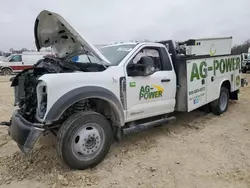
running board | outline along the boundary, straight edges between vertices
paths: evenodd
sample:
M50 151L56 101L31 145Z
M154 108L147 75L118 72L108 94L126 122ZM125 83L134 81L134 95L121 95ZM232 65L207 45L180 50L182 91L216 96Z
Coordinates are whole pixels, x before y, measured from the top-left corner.
M136 132L139 132L150 128L164 124L169 123L175 120L177 118L173 116L172 117L164 118L149 122L140 124L136 124L134 123L129 126L130 127L124 128L122 130L123 134L128 134Z

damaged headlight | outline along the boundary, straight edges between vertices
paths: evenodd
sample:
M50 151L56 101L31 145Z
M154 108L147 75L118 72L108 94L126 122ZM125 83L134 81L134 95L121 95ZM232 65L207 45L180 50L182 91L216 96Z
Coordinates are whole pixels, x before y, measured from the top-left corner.
M37 106L36 113L37 119L41 121L45 114L47 109L47 87L45 82L41 81L37 84L36 90L37 94Z

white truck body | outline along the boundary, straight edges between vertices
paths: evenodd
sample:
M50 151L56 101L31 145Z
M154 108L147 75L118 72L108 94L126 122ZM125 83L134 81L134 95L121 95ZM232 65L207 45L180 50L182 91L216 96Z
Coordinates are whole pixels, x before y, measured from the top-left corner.
M188 111L190 111L213 101L219 97L220 91L221 86L224 81L230 81L230 92L236 91L241 87L240 82L240 71L239 73L241 63L240 58L240 54L235 56L225 56L202 58L203 59L187 60L187 79L188 85L187 83L188 88L187 93L188 99ZM204 82L201 81L204 80Z
M113 137L119 140L121 135L168 122L172 117L166 117L176 111L188 112L206 105L211 105L212 111L218 115L226 111L229 99L237 100L241 81L240 75L241 63L240 55L228 55L228 49L225 50L226 54L222 54L221 46L215 49L221 55L206 55L210 48L203 48L198 55L191 57L177 54L172 41L168 41L135 43L136 42L109 45L97 49L84 38L59 15L45 10L38 15L35 24L35 36L37 49L51 46L58 57L54 57L43 59L30 70L26 70L17 75L12 81L12 85L15 89L15 102L19 105L19 109L13 113L10 124L10 135L18 144L21 150L26 153L30 151L41 134L48 130L52 131L59 128L57 150L64 161L72 168L84 169L97 164L104 158L112 142ZM77 62L71 62L74 55L79 57Z

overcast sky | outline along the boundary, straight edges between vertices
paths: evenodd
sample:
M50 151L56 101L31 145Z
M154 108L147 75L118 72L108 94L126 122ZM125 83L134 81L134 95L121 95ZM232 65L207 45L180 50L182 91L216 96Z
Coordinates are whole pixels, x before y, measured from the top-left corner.
M185 40L191 38L233 36L233 43L240 43L250 38L250 0L153 0L59 0L0 0L0 50L9 50L11 47L16 48L35 48L33 30L35 18L41 10L46 9L60 14L85 37L94 44L99 44L108 43L114 41L139 40L145 39L154 40L165 40L169 39L180 40Z

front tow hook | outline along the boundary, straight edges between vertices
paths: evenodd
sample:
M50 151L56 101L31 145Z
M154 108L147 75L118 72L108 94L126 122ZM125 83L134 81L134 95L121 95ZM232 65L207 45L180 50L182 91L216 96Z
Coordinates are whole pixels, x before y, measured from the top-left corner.
M0 122L0 126L8 126L8 127L12 124L9 122Z

